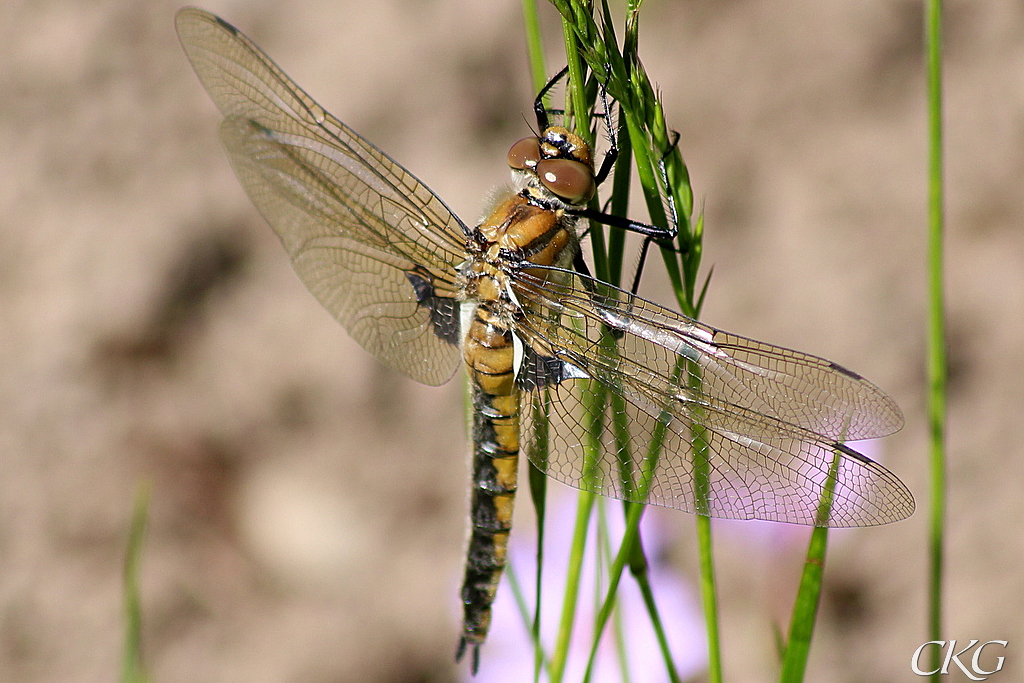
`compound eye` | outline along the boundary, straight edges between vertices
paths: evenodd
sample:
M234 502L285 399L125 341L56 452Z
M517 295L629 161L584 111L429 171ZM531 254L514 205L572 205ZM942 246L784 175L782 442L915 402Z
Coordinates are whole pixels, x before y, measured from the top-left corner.
M588 165L574 160L564 159L548 159L539 161L536 168L538 176L542 184L549 190L560 198L572 204L582 204L591 198L595 189L593 171Z
M508 165L513 169L522 171L535 169L541 158L540 143L538 137L530 137L519 140L511 147L508 156Z

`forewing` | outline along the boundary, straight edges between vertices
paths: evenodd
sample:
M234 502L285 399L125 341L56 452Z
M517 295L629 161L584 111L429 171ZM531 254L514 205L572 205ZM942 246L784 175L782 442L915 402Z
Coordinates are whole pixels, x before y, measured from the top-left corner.
M188 7L177 14L176 22L179 39L198 77L225 117L219 132L234 169L254 204L279 236L299 276L320 302L342 323L357 342L387 364L424 383L436 385L448 380L461 362L458 347L458 307L454 298L455 266L464 259L465 228L440 199L401 166L321 108L236 28L203 11Z
M551 476L573 486L632 501L657 504L724 518L760 519L829 526L863 526L900 520L914 511L911 493L892 473L840 442L886 435L898 429L903 419L894 402L865 379L827 360L726 333L701 324L618 289L574 273L551 271L546 283L522 272L514 285L525 312L515 329L527 349L518 382L525 392L523 421L529 455ZM834 488L830 510L820 507L832 467ZM539 427L551 435L547 452L530 434Z

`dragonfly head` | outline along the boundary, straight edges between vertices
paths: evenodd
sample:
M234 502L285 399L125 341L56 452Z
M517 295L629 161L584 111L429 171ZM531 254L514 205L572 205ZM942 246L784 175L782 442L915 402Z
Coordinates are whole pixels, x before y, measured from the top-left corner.
M535 177L540 186L565 202L575 205L585 204L594 194L595 187L593 163L589 146L577 135L562 127L552 126L544 130L541 137L531 137L520 140L511 147L508 156L509 168Z

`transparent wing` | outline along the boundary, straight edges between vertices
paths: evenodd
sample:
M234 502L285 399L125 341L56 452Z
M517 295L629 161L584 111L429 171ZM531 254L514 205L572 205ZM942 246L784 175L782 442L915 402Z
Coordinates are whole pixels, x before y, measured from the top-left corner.
M726 518L757 519L839 527L881 524L905 518L915 509L911 492L888 470L841 443L845 441L885 436L901 428L904 419L895 403L872 383L831 361L716 330L589 277L565 271L553 271L546 282L519 272L514 285L525 310L515 329L527 349L517 382L523 390L523 424L528 454L549 475L572 486L635 502L650 503ZM830 480L834 487L830 509L821 505ZM547 451L533 434L551 434Z
M218 17L194 8L185 8L176 17L177 32L183 48L201 82L224 116L220 133L234 169L252 201L279 236L299 276L320 302L341 322L357 342L387 364L426 384L438 385L448 380L460 364L454 284L455 266L465 258L465 228L440 199L401 166L321 108L244 35Z

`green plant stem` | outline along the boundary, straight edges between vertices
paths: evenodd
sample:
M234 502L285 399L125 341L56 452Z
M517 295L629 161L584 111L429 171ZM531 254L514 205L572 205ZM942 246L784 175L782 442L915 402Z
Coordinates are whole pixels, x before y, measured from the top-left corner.
M680 250L663 250L666 269L683 312L694 317L698 314L706 281L699 301L694 302L696 275L700 264L702 222L694 226L690 221L693 204L688 173L665 122L662 108L637 55L639 1L630 2L627 7L625 39L620 53L606 1L600 3L600 27L594 17L594 3L577 0L551 0L562 16L571 83L582 84L580 58L584 60L610 96L620 104L621 124L628 134L628 142L621 145L632 153L652 223L664 227L678 225ZM639 512L627 507L627 527L622 546L610 571L608 594L596 624L593 645L595 649L612 607L622 570L628 560L641 589L671 676L674 671L660 619L647 578L647 565L639 538ZM707 572L705 604L710 612L711 671L721 671L718 649L716 602L714 595L713 562L710 552L710 528L705 519L702 570ZM594 272L602 279L621 273L618 266L611 265L613 251L605 261L605 239L599 227L590 232L594 255ZM570 108L574 114L583 113L579 95L573 95ZM614 213L624 212L623 196L613 196ZM589 131L589 126L576 119L576 132ZM616 191L627 185L616 170ZM620 246L613 232L609 247Z
M587 491L581 491L578 497L577 513L566 579L566 587L559 627L551 657L550 679L552 683L559 683L563 679L577 609L583 563L595 495ZM585 138L589 138L590 127L589 106L586 97L584 67L580 59L575 34L563 23L563 36L566 46L568 72L567 81L567 115L571 117L574 129ZM604 423L599 417L605 411L603 394L599 397L594 397L588 409L592 422L588 431L591 435L591 443L585 448L587 461L594 462L598 459L597 453L601 442L600 436ZM595 268L598 273L604 273L604 252L595 249Z
M711 519L703 515L697 515L696 524L700 569L700 586L703 610L705 618L705 628L708 639L708 683L722 683L722 672L720 637L717 606L717 591L712 542Z
M539 624L536 617L540 610L535 611L533 622L531 626L531 616L524 591L514 566L510 563L506 569L506 577L516 605L524 624L529 625L530 636L534 647L535 663L534 680L539 681L541 669L547 664L547 658L537 630ZM538 604L540 596L538 592Z
M141 600L139 586L139 569L146 526L147 515L151 493L151 484L143 483L137 486L124 566L124 588L125 638L123 649L121 683L144 683L147 679L142 654L142 641L141 637L142 623Z
M548 436L547 407L534 406L534 414L540 416L535 431L536 443L531 444L531 459L528 465L528 479L531 498L535 513L537 541L535 561L536 565L534 589L535 607L530 626L530 633L534 648L534 681L540 681L541 673L547 662L540 636L543 599L543 575L545 536L547 477L534 463L547 462ZM547 77L544 61L542 34L535 0L523 0L522 7L527 51L534 91L538 92L546 85ZM524 602L518 590L516 602ZM515 576L510 568L509 578L511 583ZM524 619L529 619L524 610Z
M522 0L522 9L524 21L524 30L527 47L527 52L534 92L539 92L546 83L548 77L545 67L542 36L539 20L536 0Z
M565 593L557 638L552 653L550 671L550 683L560 683L563 679L576 613L585 547L595 495L587 491L580 491L578 499L577 513L567 572Z
M646 562L639 535L634 546L633 556L644 560L642 570L633 570L632 573L640 589L644 603L650 617L658 645L670 679L671 683L682 683L675 668L664 627L658 611L649 577L648 566ZM634 504L633 507L642 507Z
M630 559L634 547L639 537L639 522L645 507L641 505L632 505L629 509L626 522L626 529L618 551L609 572L609 584L606 591L606 597L595 621L595 635L593 639L584 681L588 681L591 677L601 634L611 615L615 602L615 598L623 571Z
M696 274L700 264L702 224L692 225L690 219L693 204L688 172L665 124L663 111L636 52L638 41L638 3L632 3L627 7L626 34L623 53L619 54L607 3L601 0L602 20L600 29L593 17L592 5L574 0L551 0L563 16L564 26L572 26L584 59L622 109L621 119L631 142L638 175L652 223L664 227L679 224L679 254L669 250L662 251L667 272L683 312L694 317L699 314L700 301L694 302ZM719 649L713 559L710 553L710 525L704 520L701 566L703 574L704 600L709 628L709 668L719 679L721 670ZM610 608L622 565L612 566L609 594L605 609ZM639 535L639 530L631 525L638 523L639 517L629 516L623 550L630 537ZM671 198L671 211L680 212L670 224L664 203L665 197ZM649 610L656 632L661 624L652 600ZM595 647L603 621L599 620L594 638ZM663 164L664 172L660 177L654 170ZM595 248L595 272L599 266ZM570 72L575 54L570 53ZM566 29L567 47L572 44ZM664 197L660 188L664 180ZM671 659L666 657L671 672Z
M604 570L611 566L614 560L612 553L613 543L610 533L606 501L599 497L595 502L595 509L597 518L596 533L597 540L595 558L594 604L597 611L606 595L605 586L606 575ZM612 612L611 623L611 631L617 657L619 675L623 683L627 683L631 678L629 672L629 661L626 643L622 610L617 610Z
M782 683L800 683L804 678L821 595L829 529L826 525L832 514L835 490L842 461L841 455L837 450L833 454L826 481L821 494L817 511L817 526L813 529L809 543L800 584L791 619L789 638L785 648L780 679Z
M786 644L780 679L781 683L797 683L803 681L820 599L828 534L828 527L815 527L811 535L797 597L794 606L788 640Z
M942 0L929 0L926 4L926 35L928 98L929 146L928 323L928 409L930 448L931 501L929 541L929 604L928 627L930 640L942 640L942 610L946 468L945 459L946 377L947 363L944 332L944 275L943 271L944 205L942 90ZM932 647L932 670L939 671L940 650ZM938 680L940 673L932 677Z

